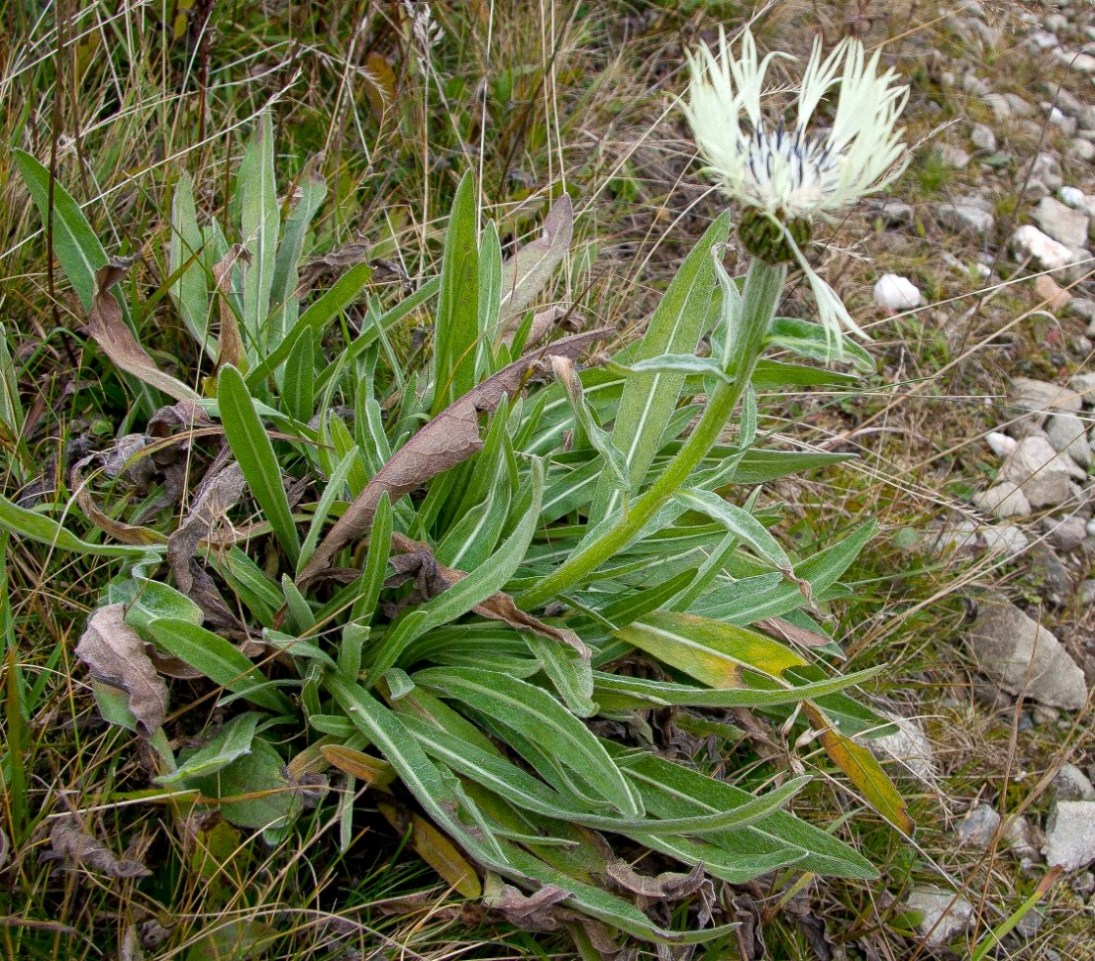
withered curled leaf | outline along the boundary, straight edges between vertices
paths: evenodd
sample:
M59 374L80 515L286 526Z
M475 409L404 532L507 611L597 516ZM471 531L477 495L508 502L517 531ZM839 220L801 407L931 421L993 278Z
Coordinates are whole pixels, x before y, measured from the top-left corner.
M44 860L59 860L69 868L86 867L111 878L140 878L150 876L152 872L140 861L115 855L107 846L84 831L74 815L65 815L55 821L50 831L51 849L42 855Z
M135 719L139 733L148 738L161 726L165 716L168 698L167 688L145 651L145 644L136 631L124 622L124 605L110 604L97 610L92 614L76 648L77 657L86 664L92 677L126 693L128 707Z
M89 333L116 367L178 400L199 400L198 394L178 379L162 371L136 339L124 320L120 305L109 289L126 274L130 263L116 260L96 271L96 295L88 320Z

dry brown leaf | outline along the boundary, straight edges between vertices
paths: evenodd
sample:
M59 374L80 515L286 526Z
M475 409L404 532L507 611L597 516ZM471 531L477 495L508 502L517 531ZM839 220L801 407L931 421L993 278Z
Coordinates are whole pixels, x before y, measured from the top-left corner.
M550 932L557 930L565 924L580 917L576 912L560 907L560 903L569 896L569 892L556 885L546 884L531 895L526 895L518 889L491 874L488 878L483 895L484 905L502 914L509 923L528 931Z
M799 627L782 618L776 617L757 621L753 626L781 640L808 648L824 646L831 643L831 638L817 632Z
M510 318L521 314L543 288L569 249L573 234L573 206L569 196L563 193L553 205L544 219L541 235L518 251L503 264L501 309L503 317ZM511 321L503 326L503 332L511 333L515 326Z
M211 477L207 476L200 487L187 518L169 537L167 543L167 558L179 588L183 593L190 594L194 585L194 579L190 569L190 561L196 552L199 542L208 536L213 529L242 497L247 485L242 471L238 464L232 462Z
M668 871L653 877L637 873L625 860L617 859L606 864L606 873L609 879L626 891L639 895L641 898L659 902L680 900L693 894L705 883L705 875L702 865L696 865L688 874Z
M156 545L164 543L164 536L159 532L143 526L133 525L117 520L104 512L95 501L91 493L89 483L82 474L83 469L92 462L100 458L97 454L82 459L73 466L70 475L70 486L77 504L86 517L96 526L121 543L133 545Z
M195 391L174 377L161 371L152 359L136 339L124 320L120 306L109 289L127 273L130 262L114 260L96 272L96 296L88 319L88 332L115 366L180 401L195 401L200 398Z
M214 278L219 294L219 308L220 326L217 357L215 367L219 369L227 364L231 364L243 371L245 362L245 351L236 316L231 305L231 287L232 269L238 260L246 266L251 263L251 255L242 244L233 244L226 255L213 269Z
M130 858L119 858L108 847L85 832L74 815L65 815L54 822L50 832L51 849L42 855L44 860L60 860L69 868L86 867L111 878L141 878L150 876L152 872L140 861Z
M336 553L368 530L382 496L386 493L393 503L443 471L458 465L483 447L479 434L478 413L495 411L503 399L519 393L549 356L578 357L592 344L604 339L614 332L610 327L599 329L565 338L528 354L494 374L426 423L377 473L323 539L299 578L300 583L309 580L330 566Z
M139 732L147 738L162 726L166 710L168 697L166 685L145 652L145 645L135 630L124 622L124 604L112 604L98 609L92 614L76 648L77 657L86 664L92 677L125 692L129 709L134 716Z

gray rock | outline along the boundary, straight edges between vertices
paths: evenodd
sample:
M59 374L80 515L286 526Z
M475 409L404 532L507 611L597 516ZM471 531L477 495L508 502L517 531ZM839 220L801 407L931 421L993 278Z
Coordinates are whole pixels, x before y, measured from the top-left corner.
M1018 227L1010 238L1010 245L1017 259L1031 258L1038 266L1046 270L1057 270L1067 267L1078 258L1071 248L1055 240L1036 227L1028 224Z
M1080 297L1074 297L1069 303L1066 309L1067 313L1077 317L1091 324L1095 321L1095 301L1088 298Z
M1095 787L1081 769L1075 765L1068 763L1061 765L1050 784L1050 789L1056 801L1095 801Z
M960 896L933 886L923 886L913 889L907 900L908 908L920 916L917 927L926 944L935 947L943 947L967 930L974 919L975 911L972 905Z
M1055 34L1047 30L1038 30L1031 33L1026 39L1026 43L1035 50L1050 50L1059 46L1059 41Z
M958 829L959 840L960 844L973 846L982 849L987 848L1001 823L1001 817L994 807L988 804L982 803L971 809L959 824Z
M1084 373L1075 375L1069 379L1068 385L1070 389L1081 395L1083 402L1086 406L1090 406L1095 405L1095 373ZM1091 305L1092 309L1095 309L1095 302L1091 301L1086 301L1086 303Z
M1070 516L1065 518L1043 518L1042 525L1047 532L1047 541L1057 550L1066 553L1073 551L1079 548L1087 536L1087 526L1085 520L1078 516Z
M1059 48L1053 52L1064 64L1074 71L1085 74L1091 74L1095 73L1095 56L1087 53L1078 52L1074 54Z
M1014 114L1020 117L1029 117L1035 115L1036 111L1034 106L1021 96L1012 92L1005 92L1004 97L1011 108Z
M1075 894L1082 898L1086 898L1095 892L1095 874L1089 871L1077 873L1071 880L1070 887Z
M917 721L885 710L883 715L896 726L897 730L892 734L864 739L863 743L880 760L895 761L904 772L925 783L933 783L937 773L934 752L931 744Z
M1059 454L1046 439L1038 436L1029 436L1022 439L1000 468L998 482L1010 481L1021 488L1032 507L1058 506L1064 503L1070 496L1069 480L1071 475L1067 459Z
M1079 602L1086 607L1095 604L1095 579L1089 579L1082 582L1077 593Z
M1013 111L1011 106L1002 94L989 93L982 96L981 98L991 109L997 122L1002 124L1007 122L1012 119Z
M1087 214L1080 210L1070 208L1052 197L1043 197L1038 203L1032 214L1034 220L1045 234L1067 247L1074 248L1081 247L1087 242L1090 219Z
M1087 425L1074 413L1060 413L1050 417L1045 426L1046 435L1054 449L1059 452L1068 454L1077 463L1084 467L1090 466L1092 462L1092 450L1087 438Z
M1042 181L1050 189L1055 190L1063 185L1063 181L1060 161L1053 153L1041 152L1034 159L1031 166L1031 176Z
M879 213L886 225L892 227L906 226L912 223L914 219L914 212L912 206L899 201L887 201L880 206Z
M1049 866L1059 866L1070 872L1086 867L1095 861L1095 801L1059 801L1052 810L1046 827L1046 843L1043 849Z
M1033 861L1040 860L1039 842L1036 833L1029 820L1022 815L1007 822L1004 828L1004 842L1011 851L1019 858Z
M991 593L978 601L978 616L967 632L967 639L982 672L995 680L1009 693L1025 695L1040 703L1077 711L1086 702L1087 690L1083 673L1051 632L1041 626L1001 595Z
M972 96L978 96L983 97L989 94L991 90L991 86L984 79L977 77L973 72L967 72L961 79L960 85L963 90Z
M940 204L936 211L937 217L944 226L955 232L970 232L980 234L990 233L995 225L992 205L983 198L973 195L952 202Z
M946 143L941 143L937 149L940 160L944 166L954 169L963 169L968 166L971 158L969 153L956 146ZM1076 121L1072 121L1074 128Z
M1011 382L1008 394L1008 406L1019 411L1029 411L1048 415L1063 412L1077 413L1082 409L1083 401L1080 395L1073 390L1056 384L1023 377L1016 377Z
M1063 607L1072 592L1074 584L1072 573L1056 551L1047 542L1043 541L1033 545L1028 553L1032 579L1037 584L1044 599L1055 607ZM1038 723L1052 723L1052 720L1038 720Z
M1082 191L1075 187L1067 185L1061 188L1058 193L1059 199L1067 206L1073 209L1077 209L1081 207L1084 201L1085 197Z
M1005 482L973 495L973 503L982 510L999 518L1030 515L1032 509L1029 501L1019 486L1012 482Z
M986 526L978 529L978 536L987 553L1009 557L1020 555L1028 548L1030 541L1020 528L1013 524L1005 524L998 526Z
M973 145L980 150L992 153L996 152L997 148L997 139L995 134L991 128L983 124L974 124L970 135L970 139Z

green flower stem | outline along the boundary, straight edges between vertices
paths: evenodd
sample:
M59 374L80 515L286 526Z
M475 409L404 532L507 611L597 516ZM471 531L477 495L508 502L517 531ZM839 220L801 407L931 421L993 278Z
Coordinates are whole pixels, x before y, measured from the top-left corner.
M729 383L721 383L709 397L706 409L677 454L658 478L603 535L568 558L559 568L521 596L521 606L526 609L535 607L579 583L628 544L659 509L680 489L715 444L750 381L783 288L786 272L785 265L769 265L754 257L746 279L740 317L731 318L731 329L724 334L731 339L732 351L727 371L734 379Z

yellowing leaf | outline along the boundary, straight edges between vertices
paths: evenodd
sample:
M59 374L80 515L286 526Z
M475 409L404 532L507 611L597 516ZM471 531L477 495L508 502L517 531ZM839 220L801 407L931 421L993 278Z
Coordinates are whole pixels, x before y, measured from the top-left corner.
M617 636L661 661L714 688L743 687L742 670L749 669L779 680L784 669L807 665L806 661L794 651L774 639L749 629L698 616L674 612L654 612L616 632Z
M321 747L322 756L334 767L361 780L371 787L385 789L396 780L396 772L389 762L357 750L340 745L325 745Z
M830 757L850 779L870 806L906 835L910 837L915 829L915 823L908 814L907 805L897 788L876 759L869 750L836 731L823 712L810 702L802 706L809 719L820 731L820 741Z
M482 886L474 870L453 843L427 820L416 814L410 814L411 844L416 853L428 864L455 890L466 898L476 900L482 896ZM398 830L406 830L408 815L392 804L382 802L376 805L381 814Z

